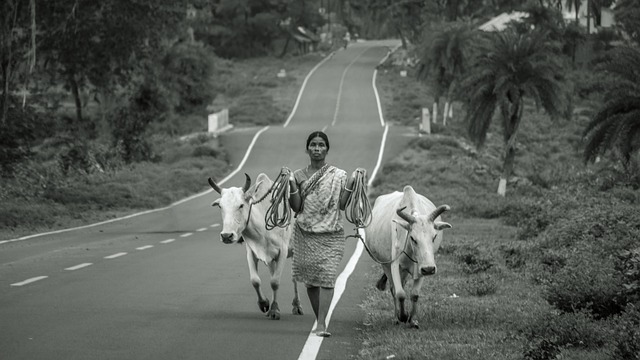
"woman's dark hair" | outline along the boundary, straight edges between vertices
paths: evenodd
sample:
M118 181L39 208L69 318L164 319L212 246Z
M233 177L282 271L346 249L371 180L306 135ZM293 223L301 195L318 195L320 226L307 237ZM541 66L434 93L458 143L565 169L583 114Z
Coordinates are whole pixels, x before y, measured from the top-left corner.
M328 151L330 147L328 138L326 134L324 132L320 131L315 131L309 135L306 142L306 148L304 149L308 149L310 143L314 138L319 137L323 139L327 147L327 149Z

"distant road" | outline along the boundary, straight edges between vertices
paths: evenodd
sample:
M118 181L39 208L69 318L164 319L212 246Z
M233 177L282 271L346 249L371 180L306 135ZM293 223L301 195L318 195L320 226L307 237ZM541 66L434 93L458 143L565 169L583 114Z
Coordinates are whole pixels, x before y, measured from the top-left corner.
M299 359L315 318L303 287L299 287L305 316L290 315L292 294L290 260L283 276L280 292L281 321L270 321L258 310L255 293L249 281L244 245L223 245L219 240L220 211L209 206L218 194L211 192L167 209L101 225L13 242L0 244L0 359L275 359ZM377 161L384 132L372 81L375 67L394 43L388 42L353 43L347 50L337 52L314 71L307 82L295 112L285 126L272 126L255 136L260 129L237 129L222 136L222 141L237 150L231 156L232 162L239 166L251 141L256 140L239 173L229 177L222 187L242 186L245 172L254 179L261 171L274 178L283 165L293 169L306 166L308 158L304 151L306 137L312 130L325 129L330 139L328 161L350 173L358 167L372 171ZM357 350L359 345L353 341L357 302L363 288L362 284L348 288L335 311L330 326L335 336L324 341L318 359L332 359ZM407 139L400 127L388 132L386 156L398 152ZM260 264L265 294L271 295L266 268ZM347 263L357 243L350 239L342 266ZM362 261L368 264L365 253L353 278L362 277ZM346 223L345 230L349 235L354 227Z

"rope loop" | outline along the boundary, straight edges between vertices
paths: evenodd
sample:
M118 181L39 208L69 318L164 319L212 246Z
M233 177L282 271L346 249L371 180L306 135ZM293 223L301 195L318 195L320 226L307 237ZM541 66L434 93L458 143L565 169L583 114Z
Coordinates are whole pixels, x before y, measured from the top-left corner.
M283 167L274 182L270 190L257 202L262 201L270 192L271 196L270 205L265 214L265 226L266 230L271 230L277 227L285 228L290 224L291 216L291 210L289 202L289 193L290 189L289 178L291 171L288 167Z
M362 168L356 168L355 180L352 189L346 191L352 191L348 200L345 206L345 217L347 221L353 224L358 228L365 228L371 223L371 205L369 201L367 193L366 174L366 170Z

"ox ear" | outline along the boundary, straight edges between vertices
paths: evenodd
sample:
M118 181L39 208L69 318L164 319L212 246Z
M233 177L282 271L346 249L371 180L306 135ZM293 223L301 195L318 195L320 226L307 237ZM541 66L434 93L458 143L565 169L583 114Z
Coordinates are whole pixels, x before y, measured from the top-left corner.
M220 200L222 199L217 199L210 205L213 206L218 206L219 208L220 204Z
M394 219L392 219L392 223L393 222L397 224L401 227L407 231L411 231L409 230L411 229L410 224L409 224L405 222L401 222Z
M221 190L220 188L210 176L208 179L208 180L209 185L219 194L221 194Z
M444 222L435 222L434 225L435 229L439 231L446 229L448 229L452 228L452 225L448 223Z
M246 200L255 203L256 199L255 198L261 185L264 181L265 180L260 180L262 181L257 182L254 186L247 191L244 196Z

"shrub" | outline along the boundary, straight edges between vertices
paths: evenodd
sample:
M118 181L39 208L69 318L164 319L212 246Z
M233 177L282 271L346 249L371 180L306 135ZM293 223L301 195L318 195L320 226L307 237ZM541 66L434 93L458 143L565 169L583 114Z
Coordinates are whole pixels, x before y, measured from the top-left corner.
M612 257L603 256L602 252L597 251L593 248L575 250L567 259L567 264L554 275L544 292L544 298L552 305L564 312L574 312L580 310L586 310L591 312L598 318L606 317L620 312L625 304L620 294L622 287L621 279L616 274Z
M521 248L514 246L501 246L500 250L505 260L505 264L507 268L512 269L519 269L525 266L527 261L527 255Z
M614 355L615 359L628 360L640 360L640 313L639 308L633 305L629 305L627 308L616 321L616 325L614 329L615 335Z
M485 254L483 254L477 246L465 246L458 249L456 253L456 257L458 261L462 263L462 268L465 273L470 274L474 274L486 271L494 266L493 261Z
M148 127L151 122L159 119L164 112L168 110L167 105L163 99L164 90L161 84L160 85L156 79L148 78L136 87L128 105L120 108L111 118L112 132L115 146L120 148L122 158L127 162L149 160L153 158L152 149L149 140Z
M193 151L192 156L197 157L206 157L204 156L213 157L218 157L221 153L217 150L208 146L202 145L198 145Z
M469 294L475 296L483 296L490 295L496 293L498 286L497 281L493 278L487 274L478 274L474 275L467 279L466 285L466 289Z
M530 342L527 348L524 353L524 359L531 360L551 360L558 359L561 351L559 346L553 342L546 339L541 339L536 342Z
M213 52L204 47L184 43L175 46L170 49L165 56L162 61L164 67L163 78L163 83L180 99L175 108L178 113L184 113L188 111L193 111L193 108L203 107L210 103L215 97L212 80L214 73L214 64L212 60L216 57Z
M571 347L589 349L595 349L604 346L612 340L613 334L608 323L594 321L593 317L587 312L583 312L557 314L553 313L548 313L535 319L533 323L527 324L523 328L523 334L528 341L527 348L524 354L524 359L557 359L563 347Z
M37 120L34 113L29 107L23 108L11 97L9 97L8 111L6 119L0 128L0 172L3 176L12 174L15 166L29 156L31 152L31 144L34 139L34 132L37 128L36 124Z

